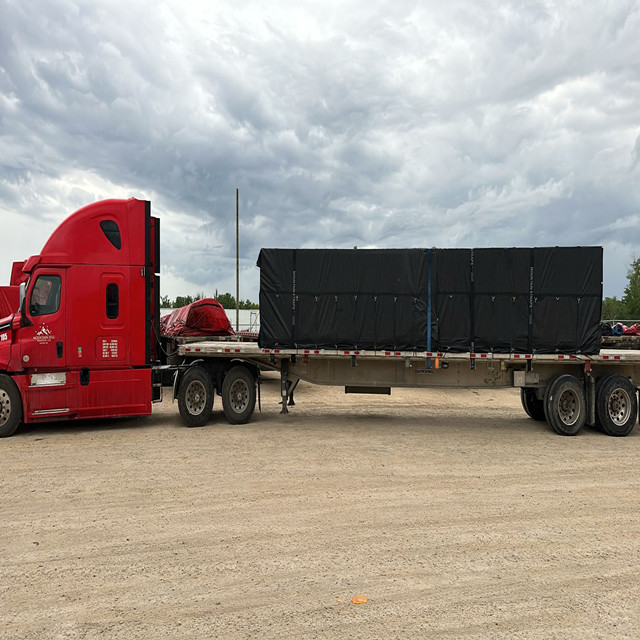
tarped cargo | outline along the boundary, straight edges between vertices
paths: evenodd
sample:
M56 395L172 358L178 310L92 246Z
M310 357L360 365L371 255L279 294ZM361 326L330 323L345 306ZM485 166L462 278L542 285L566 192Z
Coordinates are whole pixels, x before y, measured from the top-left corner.
M259 255L261 325L259 342L262 347L330 348L415 350L424 351L520 353L597 353L600 345L600 320L602 293L602 247L554 247L550 248L357 250L319 249L263 249Z
M205 298L175 310L171 313L162 317L160 323L160 329L162 337L193 336L229 335L234 333L230 322L222 305L212 298Z

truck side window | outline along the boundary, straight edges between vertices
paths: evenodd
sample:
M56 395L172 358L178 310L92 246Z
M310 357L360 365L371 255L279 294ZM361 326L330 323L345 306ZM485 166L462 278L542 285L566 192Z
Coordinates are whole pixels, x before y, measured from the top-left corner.
M119 313L119 289L117 284L113 283L108 283L106 289L106 316L110 319L114 319L118 317Z
M31 293L29 308L30 314L34 316L48 315L57 312L60 307L61 281L60 276L52 275L42 275L38 277Z
M116 249L121 250L121 237L120 233L119 228L116 222L112 220L104 220L100 222L100 226L104 234L109 241Z

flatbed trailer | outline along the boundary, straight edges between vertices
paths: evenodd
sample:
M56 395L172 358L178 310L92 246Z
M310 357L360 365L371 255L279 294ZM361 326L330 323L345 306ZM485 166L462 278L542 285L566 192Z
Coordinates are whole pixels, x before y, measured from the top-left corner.
M458 353L411 351L339 349L264 349L254 342L210 338L177 342L174 346L180 364L175 368L174 391L184 423L190 426L203 426L210 418L215 393L221 396L225 415L232 424L245 423L252 417L260 387L260 375L263 370L280 372L282 413L287 413L294 404L294 391L300 379L315 384L344 387L346 393L367 393L390 394L392 387L487 388L520 388L523 408L533 420L545 420L559 435L577 435L584 425L598 426L610 436L627 436L634 427L638 416L638 387L640 383L640 351L620 350L602 350L598 355L536 354Z

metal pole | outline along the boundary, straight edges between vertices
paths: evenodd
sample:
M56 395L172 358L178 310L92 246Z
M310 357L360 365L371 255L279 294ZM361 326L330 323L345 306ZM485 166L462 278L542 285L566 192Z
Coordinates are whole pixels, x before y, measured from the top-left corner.
M239 190L240 189L236 188L236 329L236 334L239 329Z

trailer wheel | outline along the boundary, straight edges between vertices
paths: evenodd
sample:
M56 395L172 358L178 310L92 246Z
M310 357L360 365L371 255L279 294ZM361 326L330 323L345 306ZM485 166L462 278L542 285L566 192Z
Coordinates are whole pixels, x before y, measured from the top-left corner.
M13 380L8 375L0 374L0 437L7 437L13 435L22 421L22 405L20 393Z
M631 432L635 425L638 409L636 390L628 379L619 375L605 377L599 388L596 398L596 410L598 423L606 434L612 436L626 436Z
M227 419L231 424L244 424L249 420L254 411L256 399L256 385L254 375L245 367L240 365L232 368L225 376L222 388L222 400L224 412Z
M537 397L535 389L531 388L523 388L521 390L521 401L524 409L528 416L534 420L539 421L545 421L544 402Z
M178 392L178 404L181 417L186 426L191 427L204 426L210 418L212 411L214 399L214 391L213 382L208 372L203 367L197 366L187 370L181 380Z
M573 375L565 374L550 382L545 395L545 406L547 420L553 429L560 435L570 436L577 435L585 424L586 418L586 401L584 389L577 378Z

